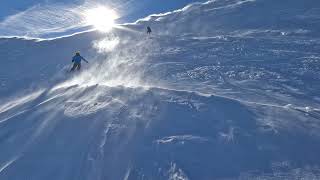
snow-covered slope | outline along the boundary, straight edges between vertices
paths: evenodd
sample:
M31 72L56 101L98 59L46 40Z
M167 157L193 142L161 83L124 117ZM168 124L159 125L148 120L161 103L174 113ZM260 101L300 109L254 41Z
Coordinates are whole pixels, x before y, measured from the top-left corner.
M217 0L204 3L196 3L177 11L160 15L153 15L134 24L126 24L108 34L88 32L69 37L42 41L13 38L0 40L0 55L2 64L0 68L0 180L18 180L22 179L39 180L64 180L173 179L320 179L320 159L318 153L320 149L319 72L318 63L320 59L319 26L319 3L315 1L297 1L289 1L259 0L253 1ZM91 63L83 65L83 71L72 74L68 73L72 54L78 49ZM142 33L146 25L151 25L155 33L149 37Z
M249 29L256 30L250 33L258 33L261 31L272 30L279 30L288 31L292 34L302 34L306 31L314 36L319 34L316 32L320 29L319 22L319 12L320 2L313 0L306 0L302 1L298 0L284 0L280 1L276 0L212 0L205 3L197 3L188 6L180 10L160 15L152 15L144 19L136 21L140 24L152 24L161 34L183 34L190 33L202 35L214 35L217 33L229 33L233 34L246 33Z

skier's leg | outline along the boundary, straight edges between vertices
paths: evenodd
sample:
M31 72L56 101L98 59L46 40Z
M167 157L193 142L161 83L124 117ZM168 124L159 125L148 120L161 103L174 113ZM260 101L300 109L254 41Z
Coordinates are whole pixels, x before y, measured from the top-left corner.
M81 68L81 64L79 63L77 67L77 70L80 70Z
M77 65L78 64L74 63L73 66L70 71L74 71L76 69Z

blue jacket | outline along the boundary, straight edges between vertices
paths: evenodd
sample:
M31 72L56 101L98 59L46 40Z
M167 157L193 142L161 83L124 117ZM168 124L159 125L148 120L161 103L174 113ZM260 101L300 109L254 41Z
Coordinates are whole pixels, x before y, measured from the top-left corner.
M86 61L83 57L79 55L75 55L72 59L72 62L77 63L81 63L81 60L85 60L83 61L87 62L89 61Z

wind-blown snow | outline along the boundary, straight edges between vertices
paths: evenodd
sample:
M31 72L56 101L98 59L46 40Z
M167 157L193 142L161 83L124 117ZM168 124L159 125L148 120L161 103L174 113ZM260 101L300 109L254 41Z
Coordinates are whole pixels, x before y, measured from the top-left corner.
M319 69L320 51L317 10L320 5L314 1L290 1L290 7L286 6L289 1L261 0L250 1L230 0L216 0L203 3L196 3L175 11L142 19L133 24L126 24L107 34L92 31L62 38L40 41L12 38L0 38L0 57L2 64L0 70L0 179L16 180L25 179L39 180L102 179L236 179L319 179L320 121ZM79 49L88 62L80 72L68 73L72 54ZM144 32L147 25L152 26L153 34L148 37Z
M82 2L75 2L71 3L61 2L52 3L49 2L36 4L25 10L12 15L7 17L0 22L0 37L13 37L36 38L42 39L57 38L74 34L78 32L90 31L96 29L86 21L88 17L87 12L97 7L106 7L107 4L110 5L109 9L116 9L120 11L128 6L132 6L132 2L130 1L100 0L86 0Z
M42 6L38 5L30 8L25 11L19 13L11 16L7 18L2 22L0 24L0 31L2 32L2 36L9 36L16 35L14 36L37 37L45 37L51 34L56 33L56 34L83 27L85 24L83 18L79 12L84 11L85 7L67 7L61 3L56 5L52 5Z

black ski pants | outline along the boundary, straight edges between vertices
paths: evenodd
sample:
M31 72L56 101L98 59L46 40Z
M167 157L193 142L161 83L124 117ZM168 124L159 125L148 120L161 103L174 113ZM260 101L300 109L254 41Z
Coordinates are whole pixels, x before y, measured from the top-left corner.
M81 68L81 63L74 63L72 68L71 71L74 71L75 69L80 70Z

